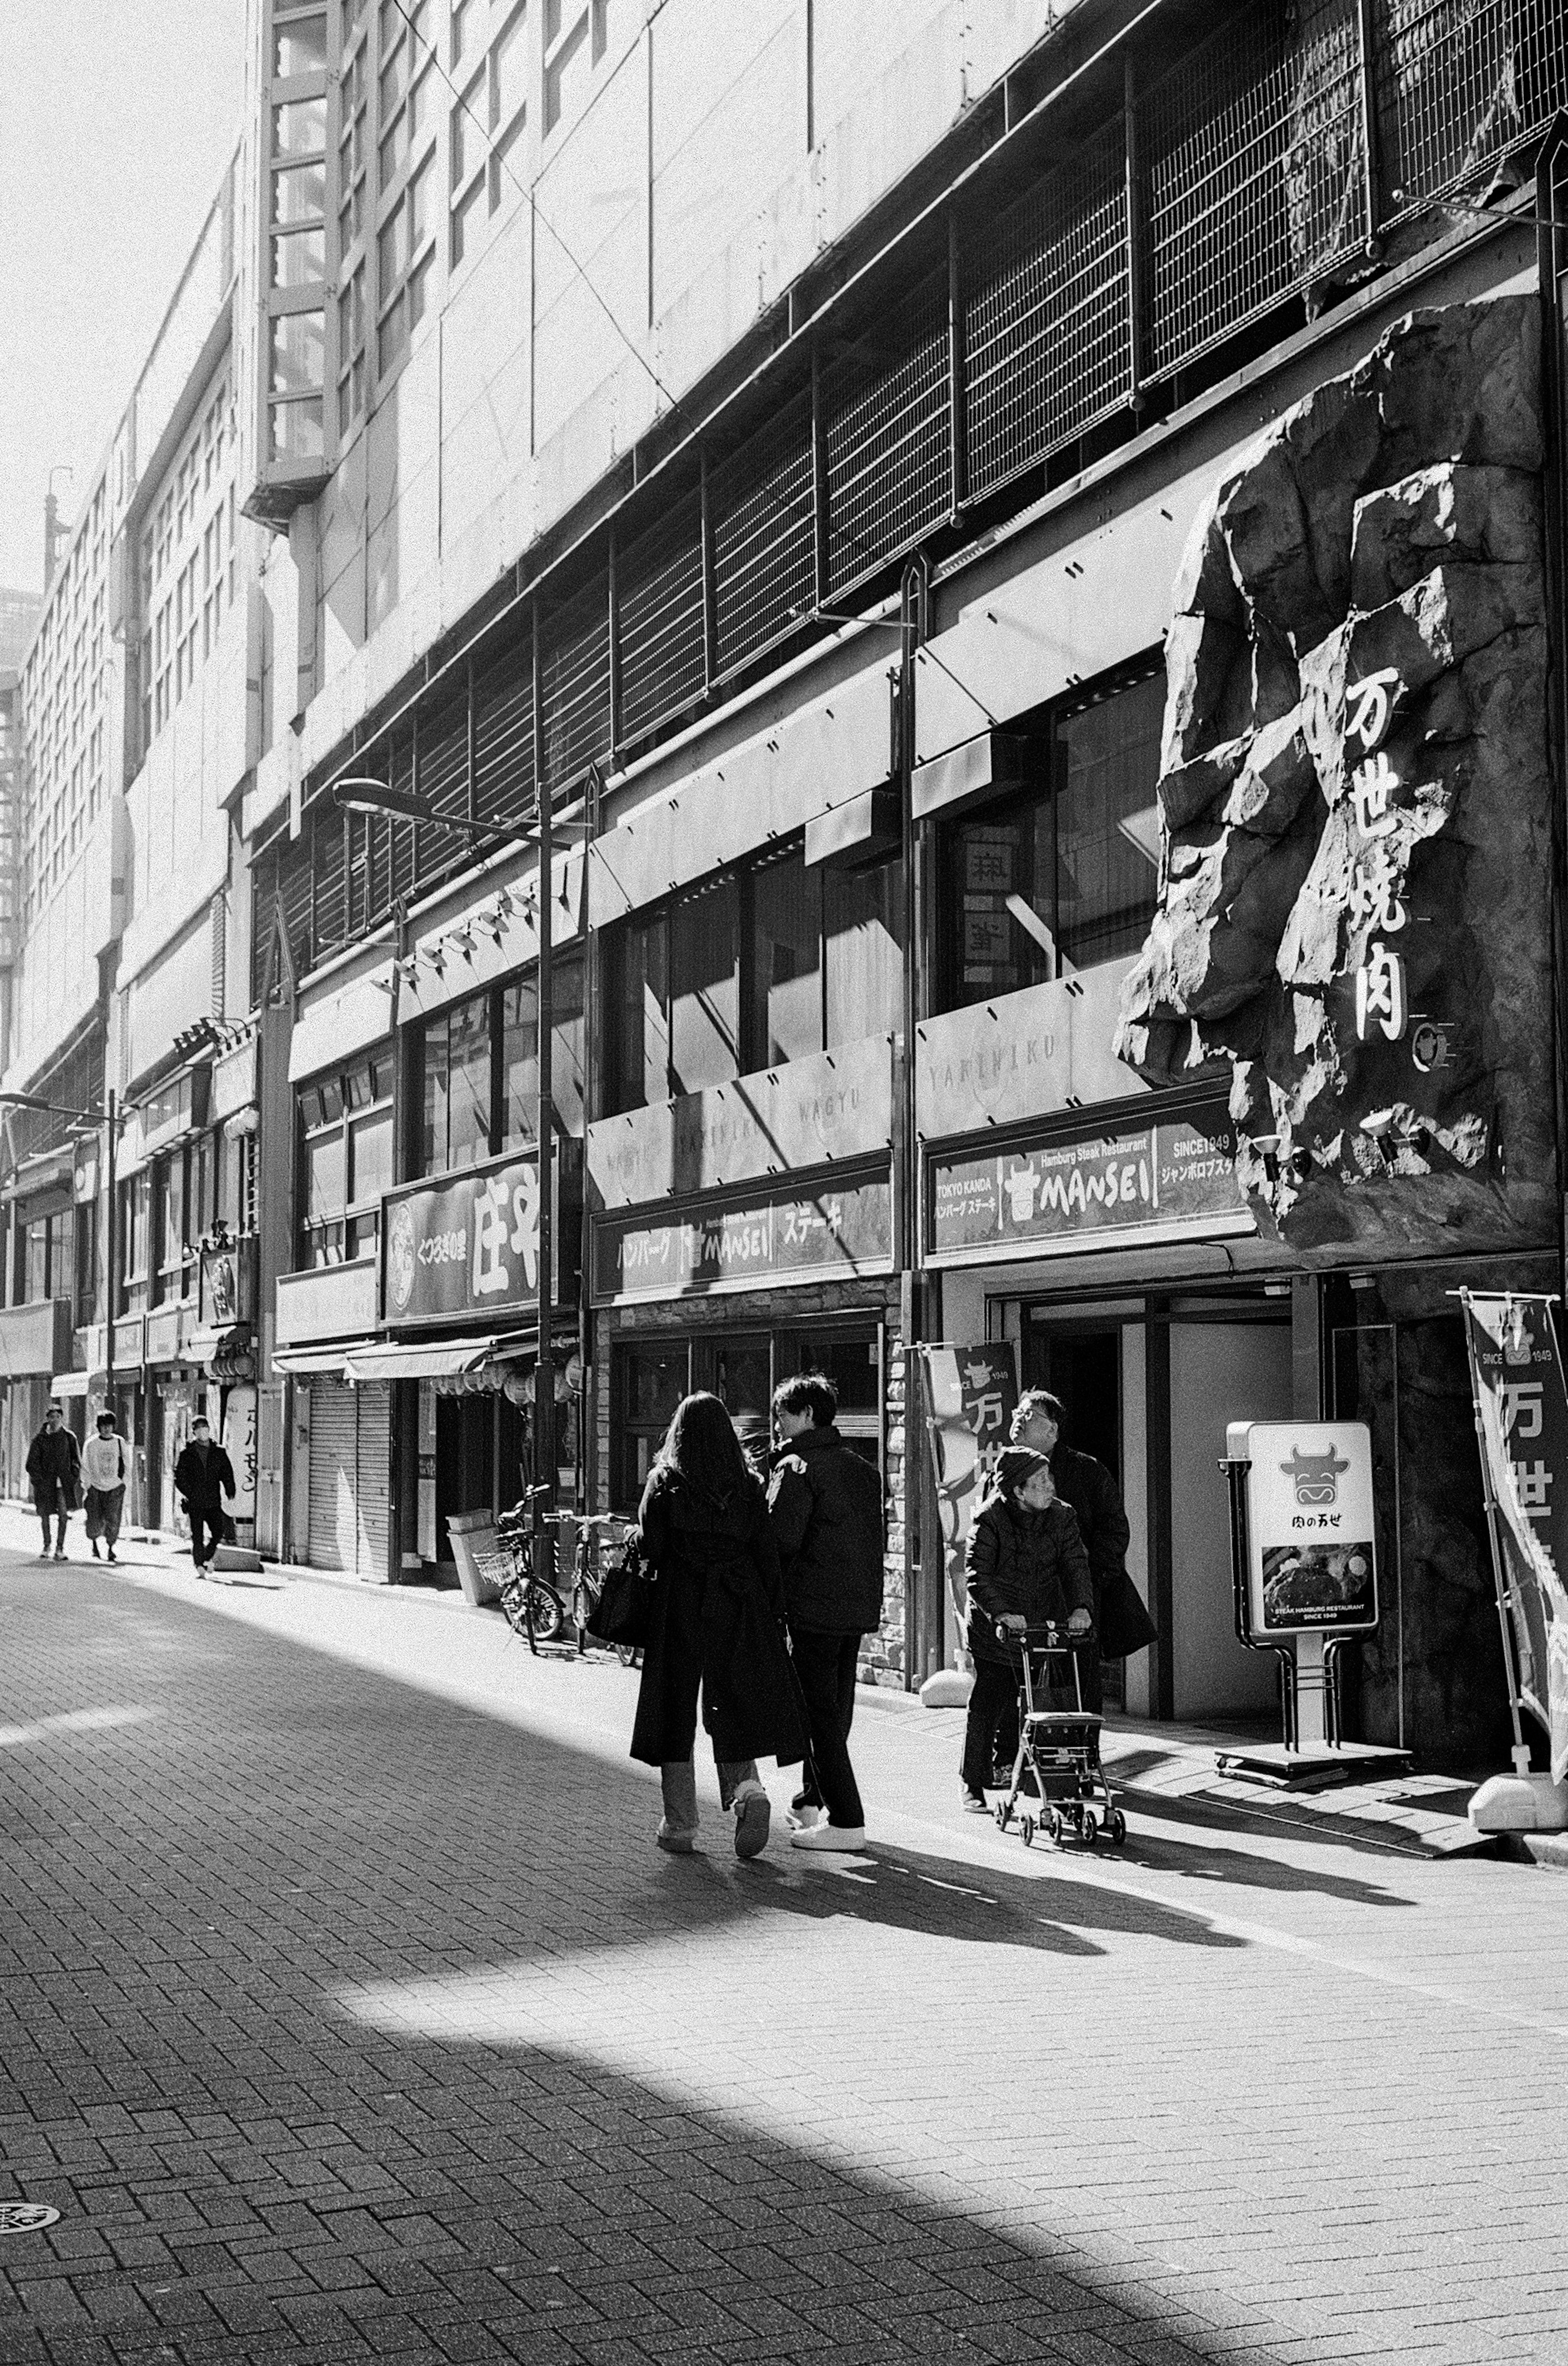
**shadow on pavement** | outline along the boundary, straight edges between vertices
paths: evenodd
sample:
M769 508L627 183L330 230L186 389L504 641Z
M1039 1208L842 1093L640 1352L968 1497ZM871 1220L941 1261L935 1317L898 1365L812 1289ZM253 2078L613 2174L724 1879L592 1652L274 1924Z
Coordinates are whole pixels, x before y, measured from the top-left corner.
M657 1794L629 1770L294 1642L84 1573L67 1596L42 1573L0 1569L0 1714L40 1738L0 1759L0 2192L58 2205L59 2227L8 2244L0 2261L0 2353L7 2361L431 2360L510 2357L568 2366L979 2358L1263 2361L1248 2317L1184 2278L1172 2302L1119 2235L1080 2244L1053 2225L1044 2153L1014 2232L934 2198L945 2169L926 2112L903 2092L896 1978L924 1942L988 1940L993 1948L1092 1955L1109 1930L1197 1947L1242 1944L1187 1918L1067 1879L1022 1878L890 1851L840 1873L796 1859L667 1861L650 1847ZM875 2090L863 2022L815 2029L801 1967L816 1964L846 2011L885 1962L892 1992L868 1998L886 2043L883 2103L807 2135L790 2090L747 2096L750 2031L785 2022L801 2061L846 2043L846 2078ZM492 2043L439 2021L443 1999L521 1977L564 2041ZM414 1989L434 2000L432 2024L390 2028L373 1999ZM1036 2139L1027 2104L1005 2130L1014 2155ZM874 2170L853 2158L861 2128L874 2135ZM767 1979L777 1952L790 1964L781 1994Z

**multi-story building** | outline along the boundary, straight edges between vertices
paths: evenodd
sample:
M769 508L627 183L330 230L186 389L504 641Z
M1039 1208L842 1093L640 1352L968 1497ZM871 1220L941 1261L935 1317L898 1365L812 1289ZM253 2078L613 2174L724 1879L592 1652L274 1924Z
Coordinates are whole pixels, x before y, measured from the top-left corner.
M704 1385L754 1425L784 1372L830 1370L849 1433L889 1484L888 1607L868 1671L914 1683L957 1648L941 1504L925 1468L921 1343L1007 1351L1119 1475L1159 1643L1126 1673L1127 1706L1166 1718L1252 1714L1275 1679L1234 1639L1225 1496L1214 1470L1227 1418L1292 1412L1373 1421L1387 1606L1347 1703L1372 1737L1479 1750L1503 1698L1454 1287L1549 1285L1561 1272L1555 796L1562 174L1551 131L1568 81L1562 0L1076 0L839 8L680 0L252 0L251 78L233 207L237 299L136 516L139 778L174 811L174 729L242 519L269 533L246 573L246 730L201 764L201 832L177 920L120 930L113 1008L144 1159L122 1213L147 1402L183 1403L182 1264L228 1064L223 1143L260 1140L229 1228L258 1232L256 1531L266 1549L381 1581L442 1573L464 1521L513 1500L535 1469L584 1503L631 1508L674 1403ZM539 1191L540 970L548 914L553 1191ZM555 1436L533 1440L541 1261L550 1279ZM164 1140L186 1145L177 1222Z
M177 1527L169 1473L198 1401L255 1379L243 1332L224 1298L203 1323L203 1270L228 1267L207 1248L252 1231L255 1055L248 992L249 894L233 813L259 738L257 579L271 538L241 516L233 347L235 167L230 167L51 575L19 681L22 750L17 947L5 1053L5 1086L57 1106L12 1113L5 1270L7 1484L19 1493L26 1444L50 1391L68 1399L76 1422L109 1392L136 1454L132 1515ZM108 1220L106 1133L70 1112L97 1112L116 1104L114 1223ZM237 1435L253 1420L253 1385L229 1407Z

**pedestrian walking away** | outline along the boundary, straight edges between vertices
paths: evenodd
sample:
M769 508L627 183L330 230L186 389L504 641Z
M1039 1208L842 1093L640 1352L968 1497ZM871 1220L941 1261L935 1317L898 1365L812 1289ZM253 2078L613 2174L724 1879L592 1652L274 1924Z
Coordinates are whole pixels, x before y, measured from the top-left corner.
M69 1517L80 1501L81 1454L76 1438L64 1422L63 1407L59 1401L50 1401L42 1428L33 1436L25 1466L42 1527L41 1560L51 1558L50 1523L56 1523L52 1559L66 1560L65 1540Z
M782 1592L763 1486L746 1464L728 1413L719 1398L700 1391L678 1404L642 1497L638 1516L641 1549L654 1574L651 1627L644 1655L630 1754L660 1769L663 1804L657 1843L670 1853L691 1853L700 1826L693 1757L699 1711L713 1747L723 1805L734 1810L736 1855L752 1857L767 1843L771 1809L755 1762L765 1754L789 1765L803 1758L807 1737L782 1632Z
M99 1558L99 1541L102 1538L108 1562L116 1562L129 1459L125 1439L117 1431L113 1414L105 1409L96 1417L95 1433L82 1450L82 1472L85 1486L86 1532L95 1560Z
M987 1812L984 1792L996 1763L999 1734L1010 1718L1016 1758L1017 1697L1023 1670L1019 1639L1027 1627L1048 1622L1066 1627L1070 1637L1087 1641L1092 1626L1093 1588L1090 1566L1075 1513L1058 1496L1048 1459L1028 1449L1009 1448L997 1459L994 1489L977 1513L968 1545L966 1565L969 1602L968 1642L974 1667L974 1686L969 1705L961 1765L962 1804L970 1812Z
M771 1401L777 1444L769 1481L769 1518L782 1573L790 1648L808 1717L811 1746L804 1784L791 1806L792 1847L852 1852L865 1846L864 1810L848 1749L861 1637L880 1623L885 1533L883 1486L876 1466L854 1451L836 1428L837 1393L825 1376L802 1373L781 1383Z
M209 1424L203 1415L193 1421L191 1436L176 1461L174 1476L174 1489L184 1502L191 1527L193 1564L198 1571L208 1565L224 1534L227 1520L222 1508L223 1494L232 1500L237 1490L231 1462L225 1449L212 1440Z

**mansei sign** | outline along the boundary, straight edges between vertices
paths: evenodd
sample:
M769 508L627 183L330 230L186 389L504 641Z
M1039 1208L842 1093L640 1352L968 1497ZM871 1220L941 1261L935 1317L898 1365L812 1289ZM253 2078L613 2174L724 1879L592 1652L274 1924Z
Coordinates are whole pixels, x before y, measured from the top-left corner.
M1367 1632L1377 1625L1372 1442L1368 1426L1359 1422L1233 1424L1227 1434L1228 1451L1251 1464L1247 1478L1249 1549L1248 1623L1253 1640L1266 1641L1310 1630Z
M594 1295L599 1302L732 1291L787 1280L886 1270L892 1256L890 1181L884 1177L819 1189L813 1195L773 1199L658 1224L599 1222L595 1228Z
M531 1152L401 1189L382 1200L381 1319L389 1327L480 1318L534 1309L539 1278L540 1217L538 1161Z
M1116 1127L1083 1139L935 1162L932 1168L931 1245L935 1255L1028 1243L1056 1247L1132 1229L1212 1218L1246 1216L1235 1177L1236 1134L1227 1115L1204 1112L1184 1118Z

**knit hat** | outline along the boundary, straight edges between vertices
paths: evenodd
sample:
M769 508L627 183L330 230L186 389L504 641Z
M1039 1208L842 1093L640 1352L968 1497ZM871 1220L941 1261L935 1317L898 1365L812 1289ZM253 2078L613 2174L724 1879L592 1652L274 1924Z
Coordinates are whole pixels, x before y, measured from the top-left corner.
M1049 1457L1029 1448L1010 1446L999 1455L995 1467L994 1477L998 1491L1007 1496L1014 1496L1031 1478L1040 1471L1050 1472Z

